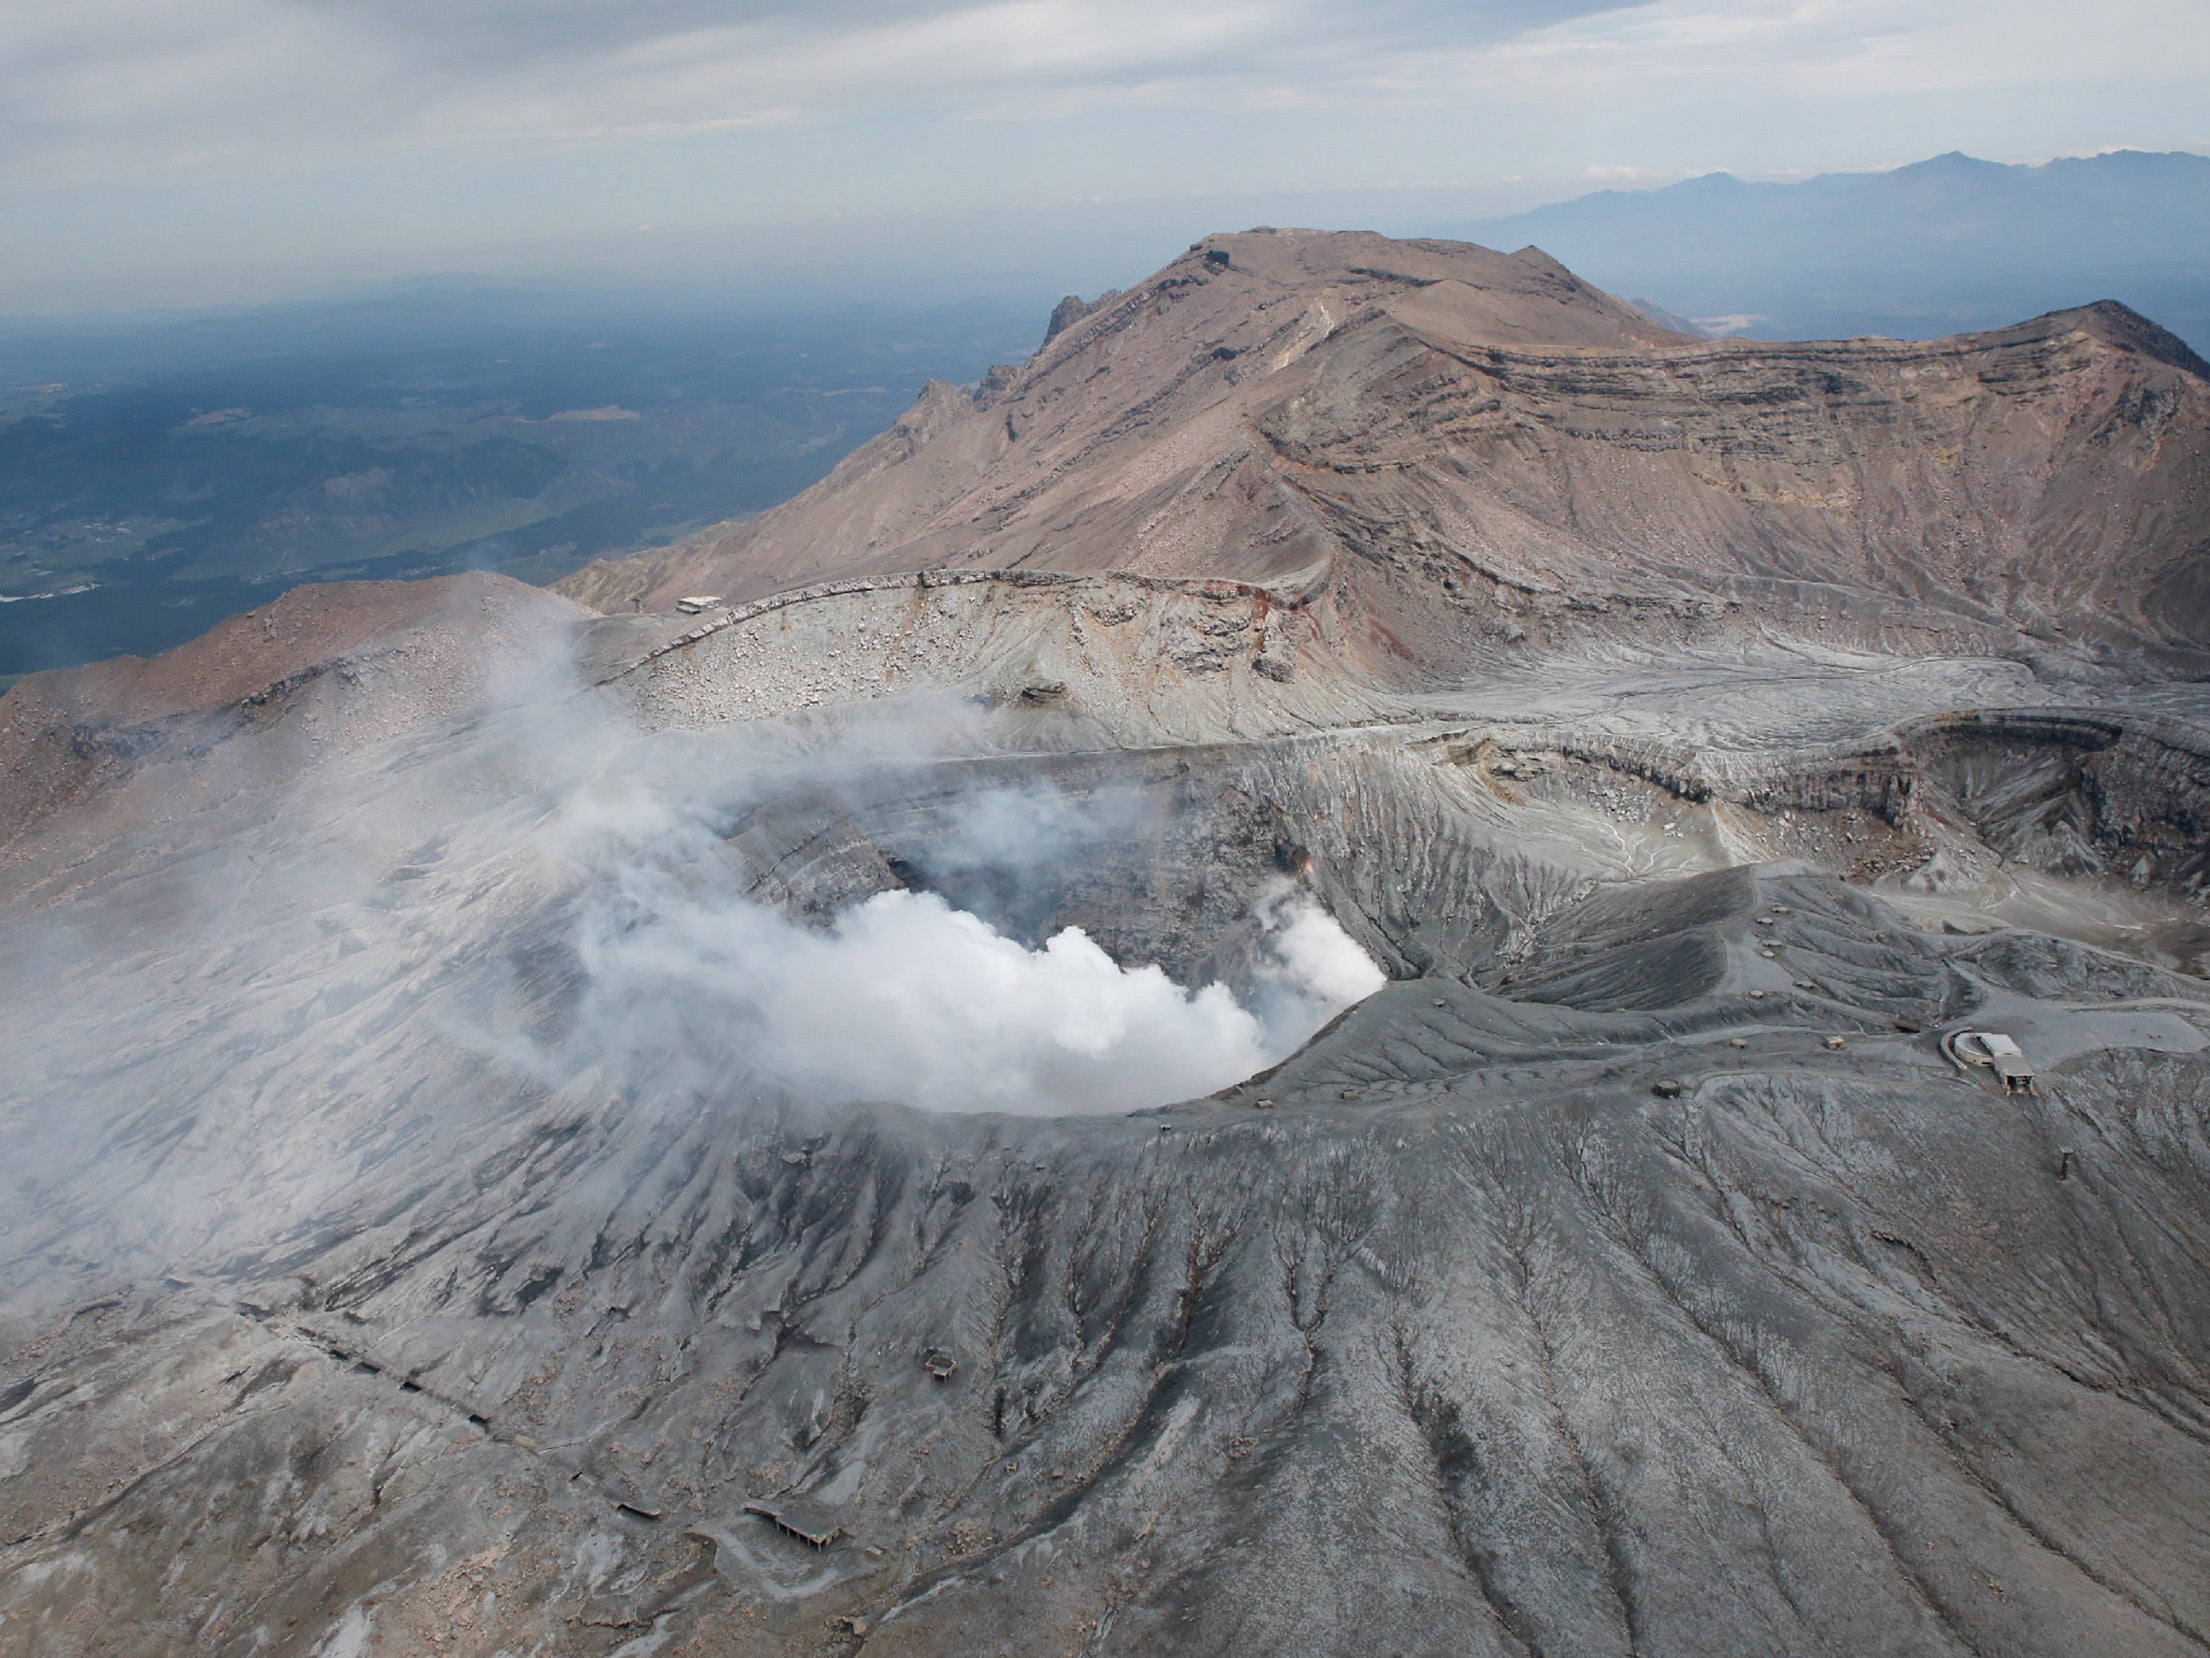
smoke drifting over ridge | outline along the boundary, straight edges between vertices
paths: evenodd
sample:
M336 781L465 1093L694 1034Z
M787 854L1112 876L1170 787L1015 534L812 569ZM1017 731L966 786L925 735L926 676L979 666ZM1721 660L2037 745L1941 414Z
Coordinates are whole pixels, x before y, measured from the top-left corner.
M1276 1061L1383 975L1311 900L1255 863L1169 951L1111 926L1124 889L1094 879L1104 864L1146 870L1172 805L1110 769L1069 792L1022 776L1034 756L1008 755L988 713L963 698L931 695L823 711L799 720L646 733L611 699L580 689L569 641L548 631L539 655L501 675L482 702L397 738L337 748L264 784L256 766L301 736L287 725L215 750L185 833L137 842L56 879L64 902L16 904L0 917L0 1048L16 1061L0 1099L11 1159L0 1179L0 1290L61 1297L77 1275L187 1273L304 1229L372 1228L393 1181L426 1188L464 1179L456 1147L520 1158L550 1135L637 1147L744 1116L788 1123L840 1104L1040 1115L1129 1110L1199 1096ZM918 797L928 810L876 846L856 835L816 868L747 827L798 818L803 836ZM593 1184L611 1202L642 1172L625 1149ZM67 1273L39 1239L80 1240Z
M941 1112L1125 1112L1203 1095L1282 1060L1340 1011L1385 984L1383 971L1311 896L1283 876L1252 886L1247 913L1219 954L1232 965L1185 982L1142 953L1114 952L1060 910L1085 868L1161 833L1169 806L1132 779L1067 792L1047 780L993 781L999 739L980 704L936 692L844 707L816 719L645 736L606 703L571 695L567 658L557 654L503 689L473 748L545 787L551 808L528 845L553 872L574 988L560 1016L519 1029L472 1017L452 1027L463 1044L556 1089L586 1087L655 1107L691 1098L737 1103L764 1093L819 1105L890 1103ZM744 826L796 804L854 837L817 887L791 871L806 855L776 839L756 845ZM857 836L867 798L923 796L928 813L898 841L910 862ZM526 1004L537 990L520 984L509 1001Z

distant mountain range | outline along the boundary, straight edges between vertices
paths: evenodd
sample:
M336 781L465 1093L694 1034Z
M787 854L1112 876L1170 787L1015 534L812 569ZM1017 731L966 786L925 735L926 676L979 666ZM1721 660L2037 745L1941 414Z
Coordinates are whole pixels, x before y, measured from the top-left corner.
M2210 158L2192 154L2123 151L2032 166L2005 165L1953 153L1887 172L1823 175L1794 184L1750 183L1720 172L1654 191L1604 191L1520 214L1453 227L1449 232L1503 250L1534 244L1594 282L1694 322L1706 332L1790 339L1878 334L1921 338L2002 325L2030 315L2102 299L2118 299L2210 352Z

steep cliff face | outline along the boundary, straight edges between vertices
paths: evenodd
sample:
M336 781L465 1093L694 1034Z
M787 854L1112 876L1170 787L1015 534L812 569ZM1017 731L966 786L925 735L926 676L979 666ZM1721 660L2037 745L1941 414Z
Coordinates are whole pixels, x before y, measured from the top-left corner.
M1522 632L1568 630L1607 608L1706 618L1742 606L1840 637L2015 641L2020 635L2199 650L2210 637L2196 590L2210 540L2210 371L2179 342L2115 304L2062 312L1998 332L1929 343L1692 341L1662 330L1539 255L1353 235L1260 232L1207 239L1163 272L1056 334L1027 366L997 372L971 395L936 385L899 426L808 493L756 521L571 577L567 590L605 609L663 608L687 591L745 597L804 579L963 565L1228 576L1308 591L1332 582L1414 584L1428 603L1510 615Z

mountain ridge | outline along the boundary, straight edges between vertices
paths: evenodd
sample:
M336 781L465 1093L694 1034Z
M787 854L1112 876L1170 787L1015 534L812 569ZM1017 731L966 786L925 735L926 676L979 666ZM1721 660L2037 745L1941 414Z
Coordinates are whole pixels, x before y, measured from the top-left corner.
M1925 337L1999 326L2010 317L2075 305L2100 294L2113 296L2173 328L2199 350L2210 350L2210 159L2190 152L2118 151L2028 165L1997 164L1954 152L1883 172L1823 174L1795 182L1748 181L1718 172L1650 190L1603 190L1511 215L1461 223L1453 232L1483 241L1537 241L1607 286L1648 296L1671 312L1704 319L1705 330L1784 338L1878 334Z
M2034 635L2083 595L2081 625L2115 649L2202 652L2210 624L2190 607L2163 613L2145 598L2210 540L2196 478L2210 451L2210 370L2185 342L2116 302L2093 302L1980 333L1935 341L1762 342L1688 337L1586 283L1537 248L1506 255L1466 244L1268 230L1206 239L1149 279L1065 327L1025 364L996 369L971 391L933 384L892 428L811 489L772 511L638 558L587 567L559 590L603 610L664 609L686 594L752 598L786 584L939 566L1131 571L1317 586L1393 584L1398 604L1465 609L1462 585L1537 597L1561 621L1566 593L1699 611L1747 582L1787 579L1853 593L1882 614L1928 609L1961 636ZM1967 589L1993 580L2008 590L1992 604Z

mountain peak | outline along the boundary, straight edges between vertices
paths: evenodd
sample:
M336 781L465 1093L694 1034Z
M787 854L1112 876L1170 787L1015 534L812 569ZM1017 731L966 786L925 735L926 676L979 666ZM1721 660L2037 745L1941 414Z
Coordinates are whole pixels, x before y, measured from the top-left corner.
M2183 340L2120 301L2104 299L2044 315L2034 322L2068 324L2123 350L2153 359L2210 382L2210 364Z
M1765 337L1930 336L2004 325L2108 294L2155 318L2202 351L2210 344L2210 157L2128 151L2018 166L1952 151L1885 172L1829 173L1792 183L1741 184L1712 174L1655 191L1598 193L1465 228L1474 239L1507 247L1533 240L1606 288L1642 295L1683 316L1729 318Z
M2115 303L1922 346L1870 338L1803 346L1693 337L1588 284L1537 246L1507 253L1465 242L1283 228L1206 236L1155 274L1061 328L1033 358L969 391L932 386L909 416L814 488L771 512L664 551L582 572L563 588L602 609L665 608L684 594L762 595L819 581L953 567L1233 580L1295 592L1451 581L1548 600L1620 593L1646 604L1738 580L1746 567L1785 568L1841 589L1876 587L1946 547L1936 584L1969 585L1983 558L2005 557L1983 526L1941 518L1947 489L1866 493L1860 474L1894 475L1891 422L1926 372L1978 387L1940 417L1970 431L1993 387L2048 410L2093 406L2111 423L2109 444L2078 448L2076 413L2038 423L1983 458L2001 473L2072 480L2050 488L2102 500L2131 500L2194 452L2153 435L2124 409L2204 404L2202 366L2177 340ZM2080 566L2132 569L2137 588L2166 552L2135 537L2122 510L2040 543L2028 582L2055 590ZM2064 348L2081 331L2119 349L2121 363ZM1433 596L1400 601L1433 626ZM1894 543L1865 559L1835 550Z
M1953 150L1930 158L1890 170L1885 176L1892 178L1934 176L1949 176L1983 178L2016 171L2012 166L1974 157L1960 150Z

